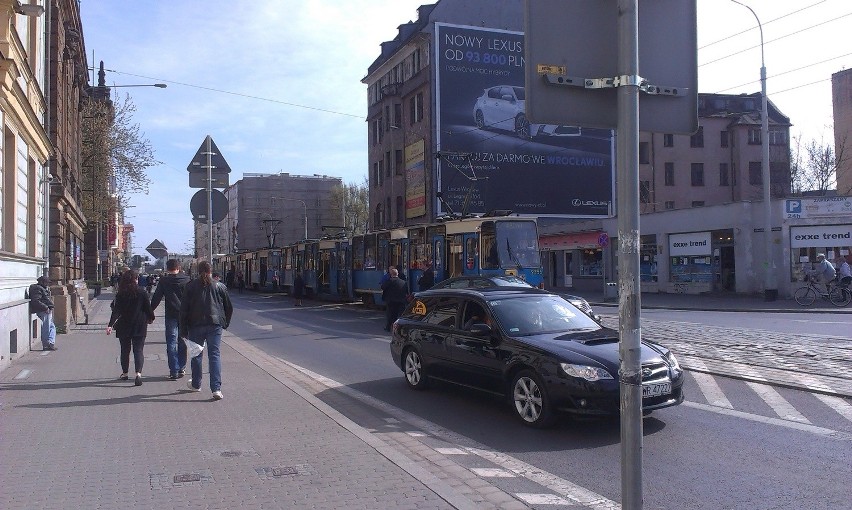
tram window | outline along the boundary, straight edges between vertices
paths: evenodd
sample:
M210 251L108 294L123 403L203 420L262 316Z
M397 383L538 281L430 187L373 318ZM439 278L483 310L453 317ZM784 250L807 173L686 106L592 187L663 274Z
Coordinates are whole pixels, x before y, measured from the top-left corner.
M481 240L482 250L481 269L498 269L500 265L498 250L497 238L495 224L492 222L483 222L481 229Z
M500 267L537 267L540 263L538 256L537 231L535 223L531 221L503 221L497 223L496 228L497 238L496 242L500 257Z
M464 254L463 235L454 235L450 238L449 245L449 276L459 276L463 274L464 262Z
M358 270L362 270L364 267L364 237L354 237L352 240L352 249L353 265L353 269Z
M365 244L364 267L366 269L376 269L377 253L376 239L375 235L369 235L365 237Z

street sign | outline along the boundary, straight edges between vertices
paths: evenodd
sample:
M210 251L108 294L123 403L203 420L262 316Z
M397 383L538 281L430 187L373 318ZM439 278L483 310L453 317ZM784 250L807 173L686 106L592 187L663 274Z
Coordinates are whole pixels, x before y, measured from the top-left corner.
M207 148L209 140L211 187L216 188L224 188L228 187L228 175L231 171L231 169L219 150L214 141L208 135L203 142L193 157L187 168L189 175L189 186L192 188L207 188L208 162L208 152Z
M194 221L207 224L207 190L200 190L192 196L190 203L190 209L193 215ZM214 224L223 220L227 214L228 210L228 198L220 191L215 189L211 191L212 209L212 218Z
M189 188L207 188L207 173L204 169L197 171L191 171L188 173L189 179ZM215 169L211 172L212 188L227 188L229 185L229 177L228 173Z
M631 84L633 77L619 76L618 69L619 40L617 26L619 13L617 0L525 0L525 105L527 117L535 123L611 128L616 128L618 118L617 105L618 85ZM691 134L698 130L697 99L697 61L696 0L655 0L639 2L639 75L643 82L636 83L642 92L639 103L639 130L683 134Z
M150 254L156 259L160 259L168 254L168 250L162 242L156 239L152 241L146 249L146 251Z
M604 232L599 235L598 240L598 245L602 248L606 248L604 247L608 246L609 240L608 234Z

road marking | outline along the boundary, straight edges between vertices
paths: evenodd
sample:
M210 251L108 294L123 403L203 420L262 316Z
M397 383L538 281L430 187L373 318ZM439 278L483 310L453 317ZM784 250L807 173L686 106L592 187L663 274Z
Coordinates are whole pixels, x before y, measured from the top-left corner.
M507 470L503 469L495 468L471 468L470 470L475 474L481 477L508 478L516 477L516 475Z
M685 401L682 405L684 406L724 415L736 417L752 421L794 429L836 439L844 440L848 441L852 440L852 435L827 428L770 417L761 416L730 409L725 409L718 407L689 401Z
M733 409L733 407L716 382L713 376L700 372L693 372L692 375L706 399L711 405L729 409ZM695 359L690 363L698 370L707 370L706 366L701 360Z
M515 496L528 504L551 505L568 505L570 502L561 497L549 494L515 493Z
M803 423L812 423L805 416L800 413L782 396L773 388L764 384L760 384L746 381L746 384L760 396L775 412L779 417L785 419Z
M247 323L258 329L271 331L273 328L272 324L267 325L263 325L255 323L251 321L247 320L244 319L246 323Z
M845 400L839 397L815 393L813 395L815 396L848 420L852 422L852 406Z
M32 371L29 369L22 369L14 378L15 380L19 380L26 379L30 375Z
M434 450L444 455L466 455L469 453L459 448L449 447L439 447Z

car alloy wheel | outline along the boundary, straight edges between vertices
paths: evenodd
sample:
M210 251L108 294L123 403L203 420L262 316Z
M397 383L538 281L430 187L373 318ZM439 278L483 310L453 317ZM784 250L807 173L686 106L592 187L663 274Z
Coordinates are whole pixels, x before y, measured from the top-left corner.
M540 428L547 427L553 423L553 415L549 401L544 388L536 374L529 370L523 370L515 376L512 386L512 402L517 415L525 425Z
M484 118L483 114L481 110L477 110L475 115L475 119L476 127L479 129L485 129L485 125Z
M521 114L516 117L515 124L515 132L518 137L522 139L529 140L531 137L530 124L526 118L525 115Z
M424 389L427 384L427 379L424 370L421 358L415 349L409 349L404 356L404 369L405 379L409 387L417 390Z

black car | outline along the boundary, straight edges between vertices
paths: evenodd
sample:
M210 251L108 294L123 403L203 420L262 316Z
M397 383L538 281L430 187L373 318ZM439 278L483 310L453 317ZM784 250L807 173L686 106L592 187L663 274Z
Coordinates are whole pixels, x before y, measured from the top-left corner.
M442 380L491 392L508 398L516 414L527 426L544 427L553 423L558 411L584 415L616 415L620 412L619 387L619 340L617 331L602 326L560 296L533 288L515 287L491 287L479 289L433 289L416 294L394 326L390 349L394 362L403 370L408 387L423 390L431 379ZM641 350L644 413L683 402L683 372L673 354L661 345L643 340Z
M504 275L492 276L474 275L472 276L461 276L449 278L435 284L431 289L454 288L473 288L477 289L493 287L525 287L534 288L534 286L518 276ZM574 295L560 293L560 295L598 322L602 321L601 317L593 311L587 300L582 297Z

